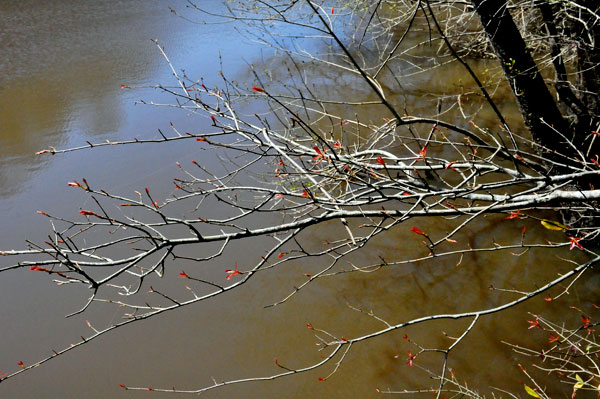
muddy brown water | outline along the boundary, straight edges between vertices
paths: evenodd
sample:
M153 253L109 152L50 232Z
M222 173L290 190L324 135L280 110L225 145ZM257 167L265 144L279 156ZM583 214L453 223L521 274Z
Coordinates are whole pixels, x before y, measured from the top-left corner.
M195 146L184 145L111 148L44 157L33 154L50 145L63 148L96 141L155 136L157 127L169 131L169 121L184 129L200 129L205 123L176 110L132 105L135 100L161 97L150 85L170 81L170 72L150 38L158 38L175 64L191 75L217 81L219 49L228 74L248 78L246 60L259 59L259 49L227 25L193 25L175 17L167 6L183 9L186 1L97 1L83 4L70 0L48 2L5 0L0 3L0 245L1 249L23 248L25 240L43 241L50 230L47 219L36 214L37 209L68 215L90 206L91 198L67 187L66 182L82 177L110 191L130 194L149 185L158 196L171 193L171 179L176 173L175 161L187 162L203 155ZM532 250L520 255L503 253L458 257L388 268L372 274L347 274L319 281L284 305L263 309L289 293L305 273L313 273L323 265L298 263L276 273L262 273L241 290L127 327L0 385L1 398L127 398L168 395L123 391L117 384L194 389L222 380L267 375L280 371L273 362L298 368L319 360L313 333L304 326L308 323L343 337L357 336L383 327L378 321L350 309L346 304L372 311L393 324L427 314L481 309L514 298L513 294L490 291L489 286L526 290L569 269L570 265L548 250ZM406 366L407 352L416 349L403 339L404 334L426 347L447 345L468 324L467 320L452 322L435 322L395 332L353 347L336 375L322 383L317 378L330 373L333 363L317 371L273 381L233 386L205 394L209 397L365 398L379 397L375 388L396 390L432 387L436 384L420 366L439 371L441 355L433 353L419 355L413 367ZM78 308L89 294L85 290L55 287L45 276L22 270L0 274L0 372L16 371L18 362L30 363L90 333L85 320L101 325L115 320L120 312L94 305L88 314L65 320L64 315ZM547 337L542 331L527 329L528 312L542 312L550 318L560 318L570 304L592 312L591 303L597 300L597 276L589 274L564 299L548 305L542 298L499 315L485 317L453 354L449 363L458 379L487 393L492 385L524 395L518 363L529 363L501 342L545 344ZM518 241L521 226L526 223L530 235L561 241L561 233L549 231L532 222L506 221L499 215L480 219L456 239L472 246ZM404 226L371 243L353 262L375 263L379 256L389 258L428 253L420 241ZM338 227L330 224L305 238L314 246L336 234ZM445 228L444 222L422 220L418 226L425 231ZM217 271L231 267L235 253L214 266ZM244 243L238 248L239 254L251 253L258 243ZM439 85L437 78L418 83ZM180 271L179 265L172 266L171 277ZM218 1L206 0L208 6L218 7ZM140 88L122 90L121 84ZM508 118L519 120L514 111ZM574 311L569 320L580 317Z

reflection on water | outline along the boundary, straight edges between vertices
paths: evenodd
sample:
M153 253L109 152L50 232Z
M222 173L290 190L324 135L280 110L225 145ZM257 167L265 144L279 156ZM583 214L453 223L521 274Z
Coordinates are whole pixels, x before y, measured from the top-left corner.
M71 1L41 2L33 0L25 1L8 0L0 4L0 75L0 195L5 196L23 188L31 173L47 163L32 156L35 152L50 145L59 147L65 144L74 131L71 124L82 121L81 128L85 135L113 134L119 130L127 106L122 103L119 82L144 83L157 71L160 61L152 44L148 39L160 33L164 41L173 40L185 29L169 15L166 5L159 2L131 1L99 1L82 3Z
M231 50L237 61L229 64L243 80L251 78L240 61L243 50L229 28L218 25L204 28L199 40L196 26L177 20L169 11L167 5L183 6L186 1L152 2L140 0L80 2L64 0L50 2L5 0L0 3L0 195L0 248L22 247L26 237L42 241L49 230L45 219L34 214L37 208L69 216L91 203L90 197L66 188L66 181L85 176L91 184L129 195L147 186L164 197L171 191L170 180L176 173L175 160L186 162L203 156L196 146L186 144L137 148L107 148L52 157L34 157L34 152L49 146L63 147L101 140L154 134L156 128L168 129L168 121L197 130L202 122L179 113L131 105L134 99L157 96L152 89L122 90L119 84L150 85L167 79L170 74L149 38L160 38L175 62L195 78L215 76L219 67L213 46ZM305 327L307 322L341 336L351 337L381 328L383 324L346 306L361 308L395 323L426 314L477 309L512 298L511 294L488 290L490 284L523 290L570 267L542 249L523 254L488 256L471 255L385 268L372 274L355 273L317 281L284 305L264 310L262 306L281 300L310 274L324 267L321 262L291 264L281 273L261 273L242 289L215 301L155 318L117 332L0 386L1 397L133 397L132 393L118 389L118 384L169 386L192 389L211 384L213 378L221 380L277 373L273 358L290 367L299 367L318 360L313 333ZM65 320L61 317L74 310L90 293L50 287L46 276L24 272L0 274L0 372L13 371L18 361L31 362L90 333L84 319L112 322L120 313L93 308L83 317ZM324 370L264 384L231 387L212 393L210 397L263 397L285 392L287 397L379 397L374 388L401 388L415 381L429 384L429 377L406 365L406 351L415 349L402 337L405 333L425 346L445 345L465 327L466 321L455 323L434 323L401 331L354 348L336 376L325 383L317 382ZM526 330L527 309L520 307L508 315L486 318L452 356L452 366L462 381L496 384L516 391L522 378L513 355L499 342L504 339L519 343ZM403 226L371 242L365 250L347 259L359 265L428 252L408 227ZM497 217L483 218L455 237L463 248L519 241L522 225ZM416 113L436 114L435 103L422 95L440 84L440 73L405 82L407 93L387 93L399 104ZM242 245L226 262L209 265L217 277L239 259L249 263L252 256L259 257L260 242ZM337 234L336 228L318 228L305 238L314 249ZM331 97L347 93L341 87L356 91L340 74L330 76ZM528 235L560 241L562 236L527 221ZM169 287L185 292L185 283L175 275L188 264L168 269L174 280ZM439 367L439 359L434 354L418 358L418 366ZM425 230L450 230L453 223L435 220L436 226L418 225ZM378 122L387 114L369 109L359 116ZM305 72L310 82L324 79L322 70L307 68ZM568 299L549 312L541 299L534 310L560 314ZM586 279L584 288L592 292L596 279ZM455 78L460 72L451 66L444 72ZM465 113L478 106L465 103ZM488 113L488 127L497 123ZM271 68L279 64L266 58ZM356 110L347 110L350 119Z

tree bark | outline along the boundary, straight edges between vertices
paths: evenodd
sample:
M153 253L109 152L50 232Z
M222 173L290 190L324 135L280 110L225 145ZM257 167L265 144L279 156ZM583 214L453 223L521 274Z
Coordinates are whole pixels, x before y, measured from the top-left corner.
M472 0L484 29L489 38L519 105L523 118L531 133L532 137L536 143L542 146L542 154L553 160L565 164L572 164L575 153L567 142L573 138L573 132L568 123L563 117L554 98L545 83L530 52L527 47L521 34L507 9L507 0Z

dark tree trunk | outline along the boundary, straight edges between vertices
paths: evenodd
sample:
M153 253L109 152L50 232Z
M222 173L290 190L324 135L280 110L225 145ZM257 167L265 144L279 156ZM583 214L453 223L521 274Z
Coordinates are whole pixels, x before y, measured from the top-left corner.
M520 107L523 118L535 142L542 146L540 153L553 161L583 169L585 163L600 156L600 137L592 133L599 130L600 111L600 21L588 11L586 17L574 22L571 17L561 21L561 26L566 26L566 32L557 32L557 22L553 7L562 7L546 1L537 4L548 34L547 38L556 75L556 92L565 105L565 115L561 114L558 102L547 87L523 38L507 9L507 0L471 0L498 58ZM577 45L578 80L575 90L572 89L562 57L562 48L565 44L571 46ZM575 228L597 226L598 212L579 213L565 210L562 221ZM573 190L590 189L600 185L594 175L574 181ZM599 0L574 0L580 5L597 14L600 9ZM549 173L562 173L570 170L555 166ZM594 244L600 245L599 237Z
M523 38L506 7L506 0L472 0L477 13L497 55L514 94L520 107L523 118L530 131L535 142L542 146L544 155L560 163L572 164L575 154L567 143L574 136L568 123L563 117L555 100L540 74L536 64L525 43Z
M581 90L579 97L585 108L585 112L577 119L577 130L579 138L583 144L582 149L586 157L593 158L600 155L600 138L590 133L600 129L600 20L588 13L581 18L585 25L576 20L572 23L574 27L574 36L580 39L576 42L578 55L578 86ZM600 2L596 0L578 0L577 3L589 9L597 15L600 13Z

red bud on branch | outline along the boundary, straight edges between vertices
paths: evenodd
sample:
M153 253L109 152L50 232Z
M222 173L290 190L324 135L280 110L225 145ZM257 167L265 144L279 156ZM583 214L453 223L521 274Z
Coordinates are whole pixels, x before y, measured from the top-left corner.
M82 210L78 212L80 213L79 214L87 216L95 216L99 218L101 218L101 216L96 213L92 211L86 210Z
M585 248L578 242L581 240L581 237L575 237L569 236L570 244L571 242L569 250L575 249L573 248L577 247L582 250Z
M421 235L427 237L428 235L418 228L417 227L413 227L411 230L413 233Z
M182 270L179 274L179 278L188 278L188 279L190 278L189 275L186 274L185 271Z
M232 279L235 275L241 274L238 270L238 265L236 261L234 270L228 269L224 271L228 274L226 277L227 281L228 280Z

